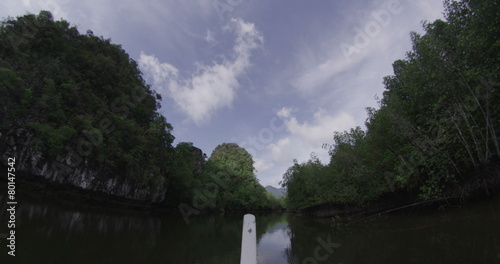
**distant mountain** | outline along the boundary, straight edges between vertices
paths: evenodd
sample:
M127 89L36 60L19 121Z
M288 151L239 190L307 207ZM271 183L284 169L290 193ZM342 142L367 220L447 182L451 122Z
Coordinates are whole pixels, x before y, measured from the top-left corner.
M272 186L269 185L264 188L274 195L279 198L280 198L286 195L286 194L283 188L276 188Z

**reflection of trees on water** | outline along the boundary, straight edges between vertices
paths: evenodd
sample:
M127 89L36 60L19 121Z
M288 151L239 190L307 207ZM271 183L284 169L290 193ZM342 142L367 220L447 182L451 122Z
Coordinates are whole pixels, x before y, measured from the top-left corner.
M69 259L73 263L93 263L93 259L106 259L113 263L238 263L240 256L241 238L243 214L235 214L199 216L191 217L189 225L185 223L181 215L173 214L154 214L146 212L109 209L102 207L91 207L78 203L60 203L53 199L39 199L28 197L24 199L22 205L17 212L21 231L19 241L31 241L23 257L32 255L33 259L26 259L27 264L35 260L37 256L54 256L53 263L62 263L56 259ZM259 242L266 233L273 233L287 228L286 216L278 214L257 214L257 237ZM59 252L64 249L63 253Z
M286 214L280 214L255 214L256 218L257 239L257 243L259 243L265 234L273 233L279 230L288 230L288 222Z
M63 210L59 207L49 205L41 203L35 203L23 202L18 211L19 218L21 222L32 221L43 221L35 227L35 232L43 234L49 238L53 235L60 233L70 236L73 234L84 234L88 232L104 235L111 235L130 232L148 234L152 234L147 242L154 246L155 237L160 234L161 226L161 221L157 218L140 216L136 213L131 215L95 212L67 208Z
M109 263L238 263L240 255L240 250L242 218L237 217L211 216L194 217L188 226L180 215L170 214L164 214L152 215L148 212L124 211L114 212L103 209L93 210L81 210L41 203L33 203L25 202L19 212L19 219L22 219L23 232L29 234L31 242L38 247L31 250L30 255L46 255L55 250L65 249L74 255L66 257L73 263L93 263L88 253L101 259L113 256ZM77 257L81 262L73 261Z
M328 225L322 225L312 224L308 219L295 217L289 219L290 235L290 245L284 253L288 263L301 263L309 257L314 257L315 248L320 245L317 241L318 236L324 239L330 234L333 241L342 245L332 253L326 261L317 263L496 263L500 260L499 256L500 250L500 225L500 213L498 209L500 199L486 206L478 205L468 208L461 208L444 212L416 213L405 215L394 215L334 230ZM326 251L320 251L322 255Z
M289 217L289 230L290 244L284 253L287 263L294 264L302 263L306 259L310 257L314 258L314 254L316 247L320 246L317 240L319 238L326 239L328 235L332 235L329 229L329 225L321 224L325 219L311 219L300 217ZM329 262L319 262L322 263L331 263ZM332 260L329 257L327 261ZM320 255L324 255L323 251Z
M49 241L55 241L63 245L67 244L76 247L87 248L89 241L95 240L91 243L101 243L94 241L104 238L114 238L118 240L126 239L129 244L136 244L141 247L155 247L161 234L162 224L159 218L155 217L146 217L141 215L136 212L128 213L115 213L103 209L99 210L80 210L76 204L74 207L65 206L61 207L48 203L33 202L23 201L17 212L19 223L19 228L24 233L29 233L30 237L38 237L42 240ZM131 237L123 234L141 234L140 241Z

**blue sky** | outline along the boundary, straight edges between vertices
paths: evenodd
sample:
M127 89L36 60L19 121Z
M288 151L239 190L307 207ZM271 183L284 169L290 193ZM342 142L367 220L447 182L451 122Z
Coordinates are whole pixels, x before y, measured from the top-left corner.
M84 33L89 29L122 46L139 65L148 83L163 96L161 112L174 127L173 133L177 143L184 141L192 142L209 156L217 145L226 142L234 142L245 148L253 155L260 184L277 186L283 174L295 158L300 162L308 160L313 151L325 164L329 159L327 152L320 147L325 143L333 144L333 132L347 130L356 126L363 126L367 117L365 107L377 107L376 95L381 97L384 89L382 82L384 76L392 74L392 62L403 58L411 46L409 35L411 31L422 32L421 22L442 18L442 0L376 0L372 1L280 0L269 1L259 0L147 0L143 1L121 0L3 0L0 9L0 17L17 16L30 12L37 13L41 10L50 10L57 19L64 18Z

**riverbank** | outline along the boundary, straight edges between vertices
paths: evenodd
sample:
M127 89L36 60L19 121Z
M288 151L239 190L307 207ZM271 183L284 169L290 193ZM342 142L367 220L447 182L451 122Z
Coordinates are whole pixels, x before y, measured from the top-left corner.
M54 203L58 203L64 206L67 205L89 208L110 209L118 211L137 212L169 212L174 213L179 211L176 207L168 207L159 203L129 199L102 192L82 189L72 185L59 183L46 180L46 179L18 171L16 174L16 192L33 199L42 200L47 199ZM8 180L4 177L0 175L0 181L4 182Z
M345 220L348 222L354 222L374 217L392 213L400 213L417 212L441 210L447 208L464 206L480 202L486 200L498 198L500 195L500 184L497 179L494 183L487 187L488 192L478 187L476 188L468 187L468 193L451 192L450 195L443 198L424 200L419 199L417 194L412 194L405 195L399 194L388 194L378 199L363 205L351 204L323 204L306 208L293 212L310 217L325 218L329 218L333 217Z
M164 202L155 203L150 201L135 200L117 196L108 193L97 191L83 189L72 185L50 181L42 177L35 176L21 171L16 173L16 191L32 198L41 200L47 199L65 206L68 205L89 208L103 209L117 211L144 213L166 213L179 215L183 214L178 205L185 203L169 205ZM192 204L186 204L191 208L196 211L195 215L213 215L239 213L284 213L285 209L230 209L222 210L218 208L211 209L207 207L202 209L194 208ZM0 178L0 182L7 182L7 178L3 174ZM6 167L0 166L2 171L7 171Z

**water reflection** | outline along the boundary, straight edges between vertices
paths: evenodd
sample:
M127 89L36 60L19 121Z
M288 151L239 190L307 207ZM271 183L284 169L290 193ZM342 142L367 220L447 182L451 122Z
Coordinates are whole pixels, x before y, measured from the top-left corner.
M192 217L188 226L180 215L127 211L118 211L101 207L93 207L82 204L69 204L40 195L28 196L26 191L22 190L18 199L19 205L16 216L16 245L18 254L15 259L8 257L6 250L0 251L0 263L194 263L239 263L243 214L233 214ZM256 214L258 264L303 263L500 263L500 210L500 199L466 207L435 213L404 214L381 218L347 227L333 230L330 219L310 219L284 214ZM5 213L3 209L0 213L0 233L7 233ZM5 205L5 199L0 197L1 202ZM1 181L0 188L5 189Z
M90 231L105 235L114 235L122 233L137 232L145 234L157 234L150 238L155 238L161 229L161 222L159 218L134 215L113 214L104 210L93 210L81 211L81 209L56 207L41 203L23 202L17 213L22 222L38 222L48 220L42 225L37 225L36 232L43 234L49 237L53 234L53 230L63 233L68 236L80 235ZM154 239L148 240L150 246L155 246Z
M288 225L288 217L284 214L280 214L276 215L272 214L270 215L257 215L257 222L267 223L267 225L262 232L263 234L258 241L257 249L258 253L257 259L258 263L274 263L276 264L287 263L284 254L290 242L290 229ZM259 227L257 227L257 231L259 232Z
M430 213L419 213L394 215L347 227L333 228L326 228L323 224L307 219L293 217L289 219L289 227L291 231L290 245L286 250L287 263L500 263L500 213L498 209L500 205L499 199L457 209ZM330 251L326 245L331 245ZM321 238L325 243L319 242ZM327 240L330 235L331 241ZM338 247L332 245L337 243Z

